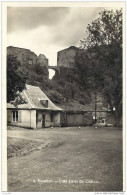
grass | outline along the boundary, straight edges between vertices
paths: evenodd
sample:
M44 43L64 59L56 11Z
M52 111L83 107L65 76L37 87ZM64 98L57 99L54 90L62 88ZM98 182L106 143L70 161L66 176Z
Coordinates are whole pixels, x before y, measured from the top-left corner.
M90 191L103 191L101 192L110 191L122 191L122 130L112 127L97 127L99 128L91 127L81 127L81 129L74 127L70 127L69 129L65 128L58 128L39 130L14 129L9 130L8 133L10 143L10 145L8 141L8 146L11 146L16 154L16 150L14 148L22 147L17 151L23 150L21 148L32 148L32 143L46 143L47 147L42 148L39 150L35 150L28 155L15 156L14 158L8 158L8 191L17 191L21 192L26 191L35 191L39 192L48 191ZM84 181L84 183L44 183L39 183L37 179L44 180L51 180L55 181L64 180L70 181L68 180L80 180ZM96 181L99 183L85 183L85 182L86 180L92 181ZM39 146L34 146L35 149ZM10 139L10 135L12 138L14 139Z
M7 157L8 159L12 157L19 156L23 156L27 155L36 150L42 149L40 148L47 146L44 143L37 141L25 139L9 137L7 139Z

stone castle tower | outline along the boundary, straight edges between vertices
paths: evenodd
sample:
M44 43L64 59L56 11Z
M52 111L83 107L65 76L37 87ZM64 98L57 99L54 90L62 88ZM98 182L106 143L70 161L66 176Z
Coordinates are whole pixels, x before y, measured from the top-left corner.
M48 60L45 56L44 54L40 54L37 58L37 64L38 64L42 66L48 66Z
M74 46L70 46L70 47L60 51L57 53L57 66L60 67L75 68L76 66L76 58L78 54L86 52L82 49L80 49Z
M33 52L28 49L21 48L10 46L8 47L7 48L7 55L11 54L17 57L18 61L22 64L20 65L34 65L38 64L42 66L48 66L48 59L46 58L44 54L41 54L38 56Z

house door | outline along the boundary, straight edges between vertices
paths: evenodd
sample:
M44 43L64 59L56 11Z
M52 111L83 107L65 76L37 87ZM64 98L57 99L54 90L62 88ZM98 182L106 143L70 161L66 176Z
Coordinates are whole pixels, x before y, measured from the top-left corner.
M45 125L45 115L42 115L42 126L44 129Z
M37 128L38 120L38 114L36 110L36 126Z

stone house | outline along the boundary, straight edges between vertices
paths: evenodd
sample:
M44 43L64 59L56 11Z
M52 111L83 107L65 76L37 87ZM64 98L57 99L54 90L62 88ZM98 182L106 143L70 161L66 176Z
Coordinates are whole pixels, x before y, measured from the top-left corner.
M60 124L60 114L62 110L51 102L51 101L43 92L39 87L33 86L26 84L26 89L25 89L20 93L18 95L14 102L10 103L7 104L7 124L9 125L23 127L35 129L54 126L59 126Z

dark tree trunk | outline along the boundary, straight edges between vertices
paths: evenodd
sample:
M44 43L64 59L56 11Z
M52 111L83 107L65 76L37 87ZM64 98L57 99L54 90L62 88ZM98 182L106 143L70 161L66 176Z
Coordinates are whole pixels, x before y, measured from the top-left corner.
M115 122L114 126L116 127L120 127L121 126L120 119L121 121L121 116L119 115L119 111L117 109L114 113Z

